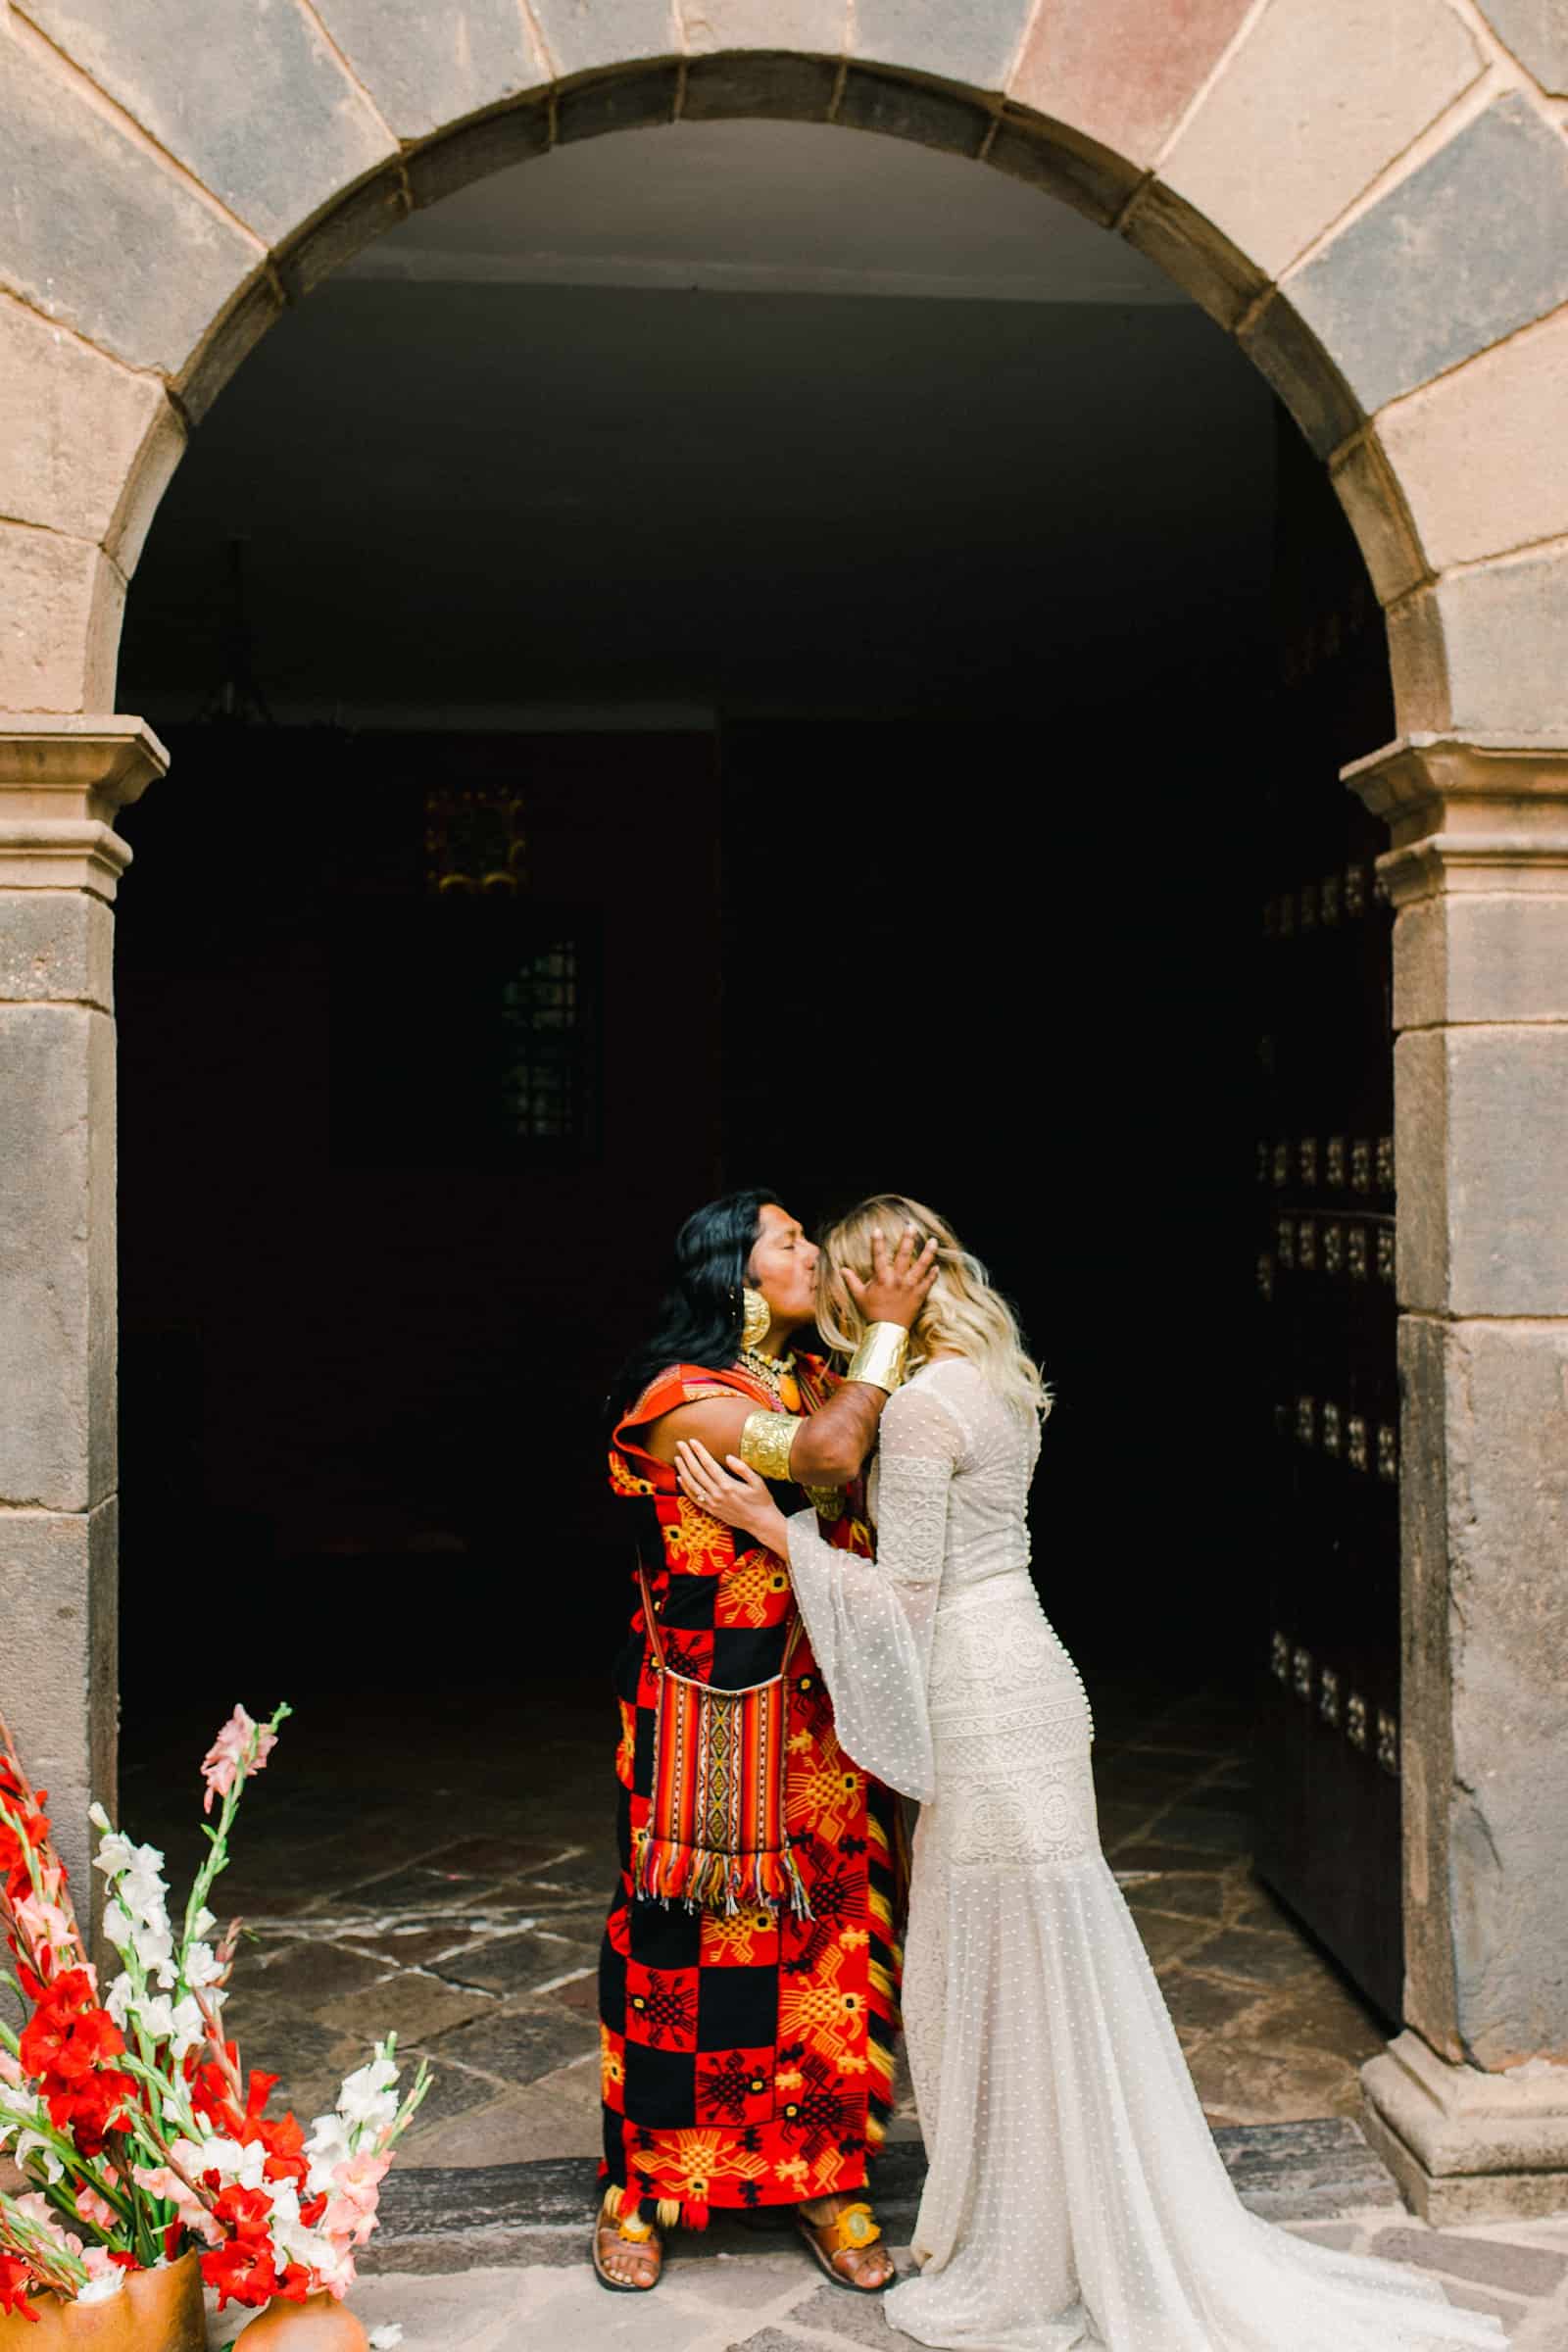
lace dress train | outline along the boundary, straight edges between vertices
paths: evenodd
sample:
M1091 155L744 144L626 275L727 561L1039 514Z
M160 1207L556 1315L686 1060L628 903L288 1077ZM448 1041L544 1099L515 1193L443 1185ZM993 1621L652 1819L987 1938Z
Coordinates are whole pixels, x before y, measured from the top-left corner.
M883 2299L889 2322L924 2344L971 2352L1495 2352L1506 2340L1496 2320L1453 2308L1431 2278L1300 2240L1248 2213L1225 2175L1140 1936L1100 1847L1090 1762L1092 1716L1076 1668L1041 1611L1028 1572L1026 1502L1039 1442L1035 1428L995 1397L973 1365L951 1358L925 1367L887 1405L874 1491L879 1555L869 1562L822 1544L813 1512L790 1520L792 1577L847 1753L866 1770L920 1800L904 1976L905 2034L929 2168L913 2241L919 2270Z

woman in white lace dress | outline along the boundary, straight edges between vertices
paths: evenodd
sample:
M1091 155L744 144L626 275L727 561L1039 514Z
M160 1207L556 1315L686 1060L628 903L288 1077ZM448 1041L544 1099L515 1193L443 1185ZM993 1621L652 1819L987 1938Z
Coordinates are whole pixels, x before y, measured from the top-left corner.
M691 1497L786 1556L813 1649L833 1698L839 1742L857 1764L919 1801L904 1982L905 2034L929 2170L913 2239L918 2272L890 2290L887 2318L921 2343L972 2352L1456 2352L1505 2343L1498 2322L1449 2306L1440 2284L1417 2273L1300 2240L1247 2212L1220 2161L1139 1934L1100 1846L1090 1762L1092 1714L1076 1668L1042 1612L1028 1572L1026 1507L1047 1397L1005 1304L943 1221L917 1203L884 1195L826 1236L820 1269L819 1327L835 1346L859 1338L842 1268L869 1271L872 1231L911 1222L940 1241L938 1281L911 1334L908 1369L884 1414L871 1506L878 1539L874 1561L826 1546L809 1508L784 1520L767 1488L734 1456L727 1471L696 1447L678 1465Z

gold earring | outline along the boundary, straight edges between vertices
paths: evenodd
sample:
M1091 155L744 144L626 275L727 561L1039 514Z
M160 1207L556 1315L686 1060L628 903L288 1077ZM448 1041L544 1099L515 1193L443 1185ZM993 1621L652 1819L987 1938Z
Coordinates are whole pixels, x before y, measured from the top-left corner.
M760 1347L772 1324L772 1311L764 1296L747 1284L742 1291L742 1342L744 1347L754 1348Z

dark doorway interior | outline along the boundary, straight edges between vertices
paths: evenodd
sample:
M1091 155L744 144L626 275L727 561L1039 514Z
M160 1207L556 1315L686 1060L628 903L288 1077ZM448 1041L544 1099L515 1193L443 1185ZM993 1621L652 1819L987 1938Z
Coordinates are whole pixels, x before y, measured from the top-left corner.
M405 1775L435 1725L448 1777L471 1709L474 1768L455 1810L545 1808L561 1707L600 1708L626 1603L623 1537L604 1486L600 1408L612 1369L650 1312L681 1216L723 1184L764 1180L810 1222L872 1187L898 1186L942 1207L1012 1294L1057 1392L1034 1511L1044 1603L1087 1675L1160 1703L1216 1687L1248 1705L1269 1639L1253 1324L1258 890L1278 782L1275 635L1267 591L1275 513L1345 534L1321 467L1297 468L1277 505L1272 403L1219 332L1188 307L662 295L562 288L404 290L353 285L289 318L240 376L175 480L132 599L122 700L167 733L175 768L123 821L137 856L120 910L124 1752L144 1781L242 1696L329 1721L312 1800L340 1841L362 1817L331 1788L331 1746L398 1730ZM213 714L238 700L221 604L226 541L250 533L250 723ZM1344 798L1326 743L1289 787L1336 813Z

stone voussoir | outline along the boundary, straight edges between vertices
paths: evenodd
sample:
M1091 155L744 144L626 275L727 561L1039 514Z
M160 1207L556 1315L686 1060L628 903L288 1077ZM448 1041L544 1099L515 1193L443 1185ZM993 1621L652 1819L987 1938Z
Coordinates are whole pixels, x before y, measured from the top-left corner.
M1568 15L1551 0L1482 0L1482 12L1496 33L1548 94L1568 98Z
M824 122L830 117L839 86L841 65L834 55L806 55L756 49L694 55L687 63L681 108L682 120L695 121L742 118Z
M1318 456L1326 459L1357 430L1364 420L1362 410L1330 352L1286 292L1273 292L1242 326L1239 337L1242 347L1276 392Z
M33 49L0 21L0 168L12 192L0 270L11 287L37 310L77 329L86 339L137 368L172 373L260 259L262 243L220 215L173 166L138 140L74 81L64 66Z
M1210 220L1157 179L1150 179L1137 193L1118 224L1122 236L1156 264L1219 324L1232 332L1267 290L1268 280L1255 265Z
M1051 122L1010 105L1005 108L983 155L988 167L1036 186L1104 227L1116 222L1144 176L1136 166L1061 122Z
M858 60L912 70L984 91L1000 91L1005 84L1033 11L1029 0L856 0L853 16L852 54Z
M390 128L401 141L421 139L492 107L540 89L551 80L551 70L516 0L462 0L458 7L387 6L384 0L316 0L317 12Z
M980 155L995 132L998 111L975 94L945 81L852 64L846 71L834 120L846 127L900 137L943 151L972 158Z
M1297 312L1330 349L1361 408L1369 414L1547 314L1568 299L1568 141L1521 91L1508 91L1465 124L1282 282Z
M1353 438L1331 468L1333 483L1342 506L1354 530L1380 602L1391 605L1428 575L1428 561L1415 530L1399 483L1372 430Z
M837 57L844 47L851 18L847 0L680 0L680 13L687 51L694 58L718 52L757 50Z
M155 8L131 8L120 0L28 0L27 16L171 155L268 244L277 241L396 148L396 143L305 8L256 8L253 0L159 0Z
M554 73L561 77L646 60L679 56L686 45L676 0L530 0L530 13L549 53Z
M1485 69L1475 38L1443 0L1276 0L1251 24L1159 164L1160 179L1225 230L1270 279L1281 273ZM1271 124L1267 171L1258 169L1257 130Z
M1020 54L1007 95L1045 115L1058 117L1139 166L1152 166L1246 19L1251 0L1192 0L1178 12L1155 0L1059 0L1037 13Z
M1379 439L1397 475L1434 570L1476 561L1568 533L1568 302L1545 318L1379 412L1375 421Z
M88 540L102 540L109 533L126 479L165 404L164 386L155 375L132 372L15 299L0 297L0 411L7 422L0 440L0 516Z

